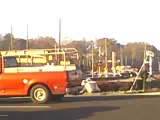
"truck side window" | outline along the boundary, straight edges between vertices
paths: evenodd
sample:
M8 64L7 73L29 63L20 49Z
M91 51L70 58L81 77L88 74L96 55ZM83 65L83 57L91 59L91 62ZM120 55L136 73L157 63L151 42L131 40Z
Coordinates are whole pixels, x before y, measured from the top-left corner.
M18 63L17 62L16 57L8 56L6 57L4 57L4 68L14 67L18 67Z

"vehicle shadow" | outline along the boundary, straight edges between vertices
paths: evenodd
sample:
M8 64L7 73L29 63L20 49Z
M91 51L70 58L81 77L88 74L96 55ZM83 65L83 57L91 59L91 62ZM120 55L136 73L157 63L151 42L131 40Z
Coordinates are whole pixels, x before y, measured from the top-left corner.
M74 102L80 102L95 101L109 101L124 100L138 99L149 98L147 99L152 98L160 98L160 95L123 95L107 96L104 95L100 96L85 96L73 95L71 96L66 96L61 100L53 101L49 101L48 104L57 103L55 104L59 103ZM20 97L22 98L0 98L0 104L13 104L13 105L18 103L28 105L36 105L33 103L32 102L30 98L26 98Z
M10 97L8 98L0 98L0 106L2 104L6 105L4 104L14 104L12 105L20 103L21 104L28 104L32 103L31 99L30 98L16 97L18 98L14 97L15 98Z
M73 108L55 109L50 109L38 111L31 111L23 112L22 110L20 111L6 111L0 112L1 116L2 114L6 114L9 116L5 117L0 117L0 120L36 120L34 119L39 120L76 120L85 119L89 118L94 117L95 114L99 112L103 112L110 111L118 110L121 108L117 106L88 106L83 107L79 106L80 107ZM101 120L105 119L107 118L103 118Z

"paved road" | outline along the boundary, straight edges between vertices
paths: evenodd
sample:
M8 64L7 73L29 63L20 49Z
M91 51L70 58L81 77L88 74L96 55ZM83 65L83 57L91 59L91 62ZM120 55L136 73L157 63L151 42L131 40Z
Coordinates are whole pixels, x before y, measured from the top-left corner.
M6 99L0 98L0 120L159 120L160 118L160 97L159 95L155 96L138 96L134 96L130 95L132 96L90 96L86 97L78 96L72 96L66 97L60 102L49 102L51 103L41 105L32 103L29 99Z

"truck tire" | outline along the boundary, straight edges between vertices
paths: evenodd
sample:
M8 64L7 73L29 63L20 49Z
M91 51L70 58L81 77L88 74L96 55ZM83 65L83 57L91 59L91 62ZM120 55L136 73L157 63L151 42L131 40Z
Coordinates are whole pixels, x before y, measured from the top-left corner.
M48 102L51 96L51 94L49 90L46 86L39 84L40 85L36 85L31 88L30 95L31 99L34 103L43 104Z

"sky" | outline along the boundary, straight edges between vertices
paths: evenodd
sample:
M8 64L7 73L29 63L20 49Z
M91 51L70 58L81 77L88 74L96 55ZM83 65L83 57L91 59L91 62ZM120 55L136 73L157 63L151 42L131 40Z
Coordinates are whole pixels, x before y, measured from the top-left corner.
M11 32L11 25L12 27L12 32L15 38L20 38L27 39L27 23L28 25L28 38L36 38L39 36L50 36L56 39L57 43L59 38L59 20L61 17L61 41L68 40L80 40L84 38L87 40L93 40L106 37L109 38L114 38L117 42L125 45L130 42L145 42L155 46L156 48L160 50L160 43L159 45L160 37L160 5L159 0L0 0L0 34L4 35Z

